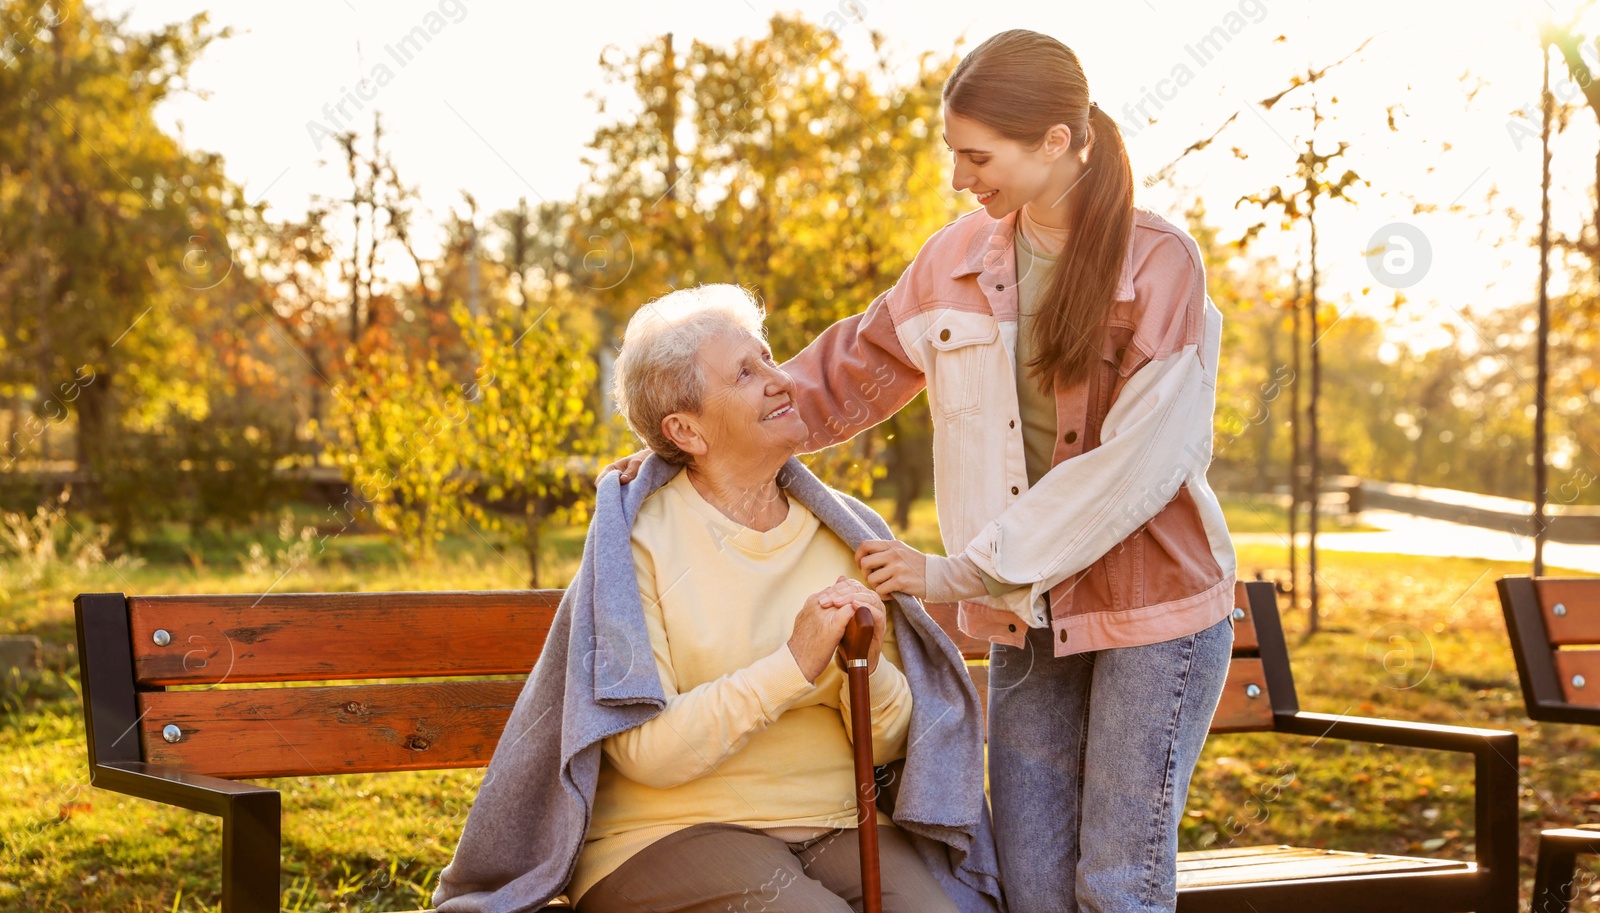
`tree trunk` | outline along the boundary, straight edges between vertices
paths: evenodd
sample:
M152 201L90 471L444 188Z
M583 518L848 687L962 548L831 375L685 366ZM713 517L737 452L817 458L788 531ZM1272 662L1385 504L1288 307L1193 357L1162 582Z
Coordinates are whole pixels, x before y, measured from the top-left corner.
M539 576L540 528L542 524L542 517L536 498L530 498L525 512L526 534L525 538L529 569L529 588L539 589Z
M1319 583L1317 575L1317 541L1321 484L1320 440L1319 431L1319 407L1321 376L1319 349L1320 338L1317 299L1317 230L1315 220L1315 196L1308 204L1307 216L1310 229L1310 260L1309 293L1311 346L1309 350L1311 379L1308 407L1309 490L1308 529L1308 570L1309 598L1308 637L1319 631Z
M0 467L13 468L22 455L26 448L21 430L23 422L23 401L20 395L12 397L8 426L5 432L4 443L0 448Z
M1534 447L1534 523L1535 545L1532 572L1535 577L1544 575L1545 520L1547 499L1546 411L1545 396L1548 380L1549 297L1551 207L1550 196L1551 170L1550 135L1553 101L1549 87L1549 47L1541 42L1541 52L1544 64L1541 97L1541 215L1539 239L1540 261L1538 299ZM1600 153L1597 153L1597 193L1600 193ZM1597 211L1596 232L1600 237L1600 211Z
M76 460L79 471L93 478L104 451L103 445L107 431L112 425L112 405L110 399L112 388L112 375L110 369L102 368L92 382L81 387L77 404L78 424L76 446Z
M312 374L308 379L310 394L308 406L311 420L319 430L319 434L312 437L310 443L313 455L318 454L322 451L321 443L322 435L320 430L324 428L326 372L320 351L314 346L308 346L302 351L312 369Z
M361 258L360 253L362 218L362 201L358 167L359 155L355 146L355 135L351 133L342 138L347 160L347 175L351 185L351 215L353 226L348 270L350 286L349 343L353 348L359 341L361 325Z
M1271 448L1275 438L1275 423L1269 419L1260 422L1260 439L1256 462L1256 472L1251 488L1260 494L1269 490L1271 455ZM1277 370L1280 366L1277 360L1278 321L1274 320L1267 336L1267 365L1270 373L1269 382L1276 385ZM1263 409L1270 409L1270 404L1263 404Z
M119 548L127 545L131 539L134 525L133 511L126 497L108 497L106 487L110 473L127 470L107 465L108 452L114 451L110 439L117 426L113 393L113 371L104 365L95 376L93 382L81 387L77 401L77 417L76 458L78 475L86 481L89 497L85 500L110 514L113 540Z
M1304 308L1301 296L1301 281L1298 264L1295 271L1295 293L1292 316L1292 360L1295 379L1291 386L1290 430L1291 448L1289 483L1291 500L1288 513L1290 581L1290 609L1298 604L1300 597L1297 535L1299 511L1303 489L1301 470L1303 456L1301 426L1302 417L1299 379L1302 375L1302 313Z
M1554 44L1561 52L1573 83L1581 87L1586 103L1600 122L1600 85L1580 52L1581 38L1569 28L1541 33L1541 52L1545 62L1542 101L1543 123L1541 128L1543 177L1540 245L1541 261L1539 300L1540 305L1535 428L1535 540L1534 575L1541 575L1544 569L1543 548L1545 541L1545 511L1547 500L1547 472L1545 394L1548 381L1548 342L1549 322L1548 289L1548 264L1550 241L1549 212L1551 95L1549 88L1549 44ZM1594 236L1586 251L1596 271L1600 274L1600 152L1596 153Z
M903 433L895 433L893 439L888 442L891 471L894 475L896 487L893 524L903 532L910 529L912 507L923 491L924 483L921 468L908 452L909 448Z

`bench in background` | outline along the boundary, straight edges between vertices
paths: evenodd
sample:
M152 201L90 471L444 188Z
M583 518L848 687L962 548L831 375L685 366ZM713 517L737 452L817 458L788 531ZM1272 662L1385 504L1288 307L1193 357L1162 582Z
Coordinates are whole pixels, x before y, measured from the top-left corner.
M1226 683L1211 728L1211 733L1274 732L1319 740L1340 740L1472 754L1474 761L1476 848L1471 861L1281 846L1231 847L1178 854L1179 913L1235 913L1240 910L1331 911L1511 911L1516 908L1518 884L1517 811L1517 740L1514 732L1301 712L1272 582L1247 582L1235 587L1235 647ZM985 690L987 645L964 637L959 641L980 690ZM937 607L948 618L950 609Z
M1600 726L1600 651L1594 648L1600 645L1600 579L1513 576L1498 580L1498 588L1528 716L1534 721ZM1586 827L1545 829L1540 835L1531 909L1544 913L1565 913L1570 906L1577 855L1600 853L1600 823Z

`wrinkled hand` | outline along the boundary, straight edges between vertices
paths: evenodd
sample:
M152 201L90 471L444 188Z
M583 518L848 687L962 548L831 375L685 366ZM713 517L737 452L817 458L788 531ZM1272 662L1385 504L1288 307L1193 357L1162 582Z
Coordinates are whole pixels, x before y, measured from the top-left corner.
M614 462L602 468L595 478L597 486L600 479L613 470L618 470L621 474L620 482L624 484L631 482L637 475L642 464L651 452L647 449L637 452Z
M886 608L880 597L860 581L841 575L834 585L818 594L819 601L823 606L840 605L849 611L849 616L853 618L856 606L865 606L870 612L873 622L873 632L867 657L869 674L876 669L881 652L882 639L888 623ZM841 649L837 655L842 665L843 654Z
M797 616L788 647L798 666L809 682L814 683L826 668L841 642L845 629L854 613L853 605L847 606L842 602L830 601L829 605L822 605L821 596L831 592L831 588L809 596Z
M856 551L855 557L868 582L878 595L886 598L897 591L919 599L926 599L926 555L897 540L882 540L870 539L862 542Z

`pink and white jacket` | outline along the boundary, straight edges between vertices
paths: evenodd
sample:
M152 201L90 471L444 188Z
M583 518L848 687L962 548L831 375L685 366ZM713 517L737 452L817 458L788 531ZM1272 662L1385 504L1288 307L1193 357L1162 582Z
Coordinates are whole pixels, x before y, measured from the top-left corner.
M1210 461L1221 314L1208 298L1199 248L1186 233L1155 214L1137 210L1100 361L1084 382L1057 391L1057 441L1051 470L1028 488L1014 369L1018 300L1014 213L996 221L980 209L958 218L931 237L895 285L859 314L837 322L782 367L797 381L797 404L812 433L805 447L814 451L846 440L894 414L926 386L932 413L937 514L947 555L966 554L990 577L1019 589L960 602L959 627L967 635L1020 647L1025 637L1019 625L1054 628L1055 655L1160 642L1204 630L1231 612L1236 561L1221 509L1204 476Z

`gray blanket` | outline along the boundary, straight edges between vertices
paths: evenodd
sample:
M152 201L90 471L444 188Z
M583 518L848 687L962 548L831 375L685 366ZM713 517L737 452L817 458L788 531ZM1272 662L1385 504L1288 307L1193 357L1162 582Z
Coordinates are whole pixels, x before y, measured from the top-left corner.
M642 724L663 710L665 701L644 620L631 553L630 531L642 503L679 470L652 455L631 484L621 486L614 472L602 478L581 564L557 611L548 640L514 707L466 821L453 861L444 869L432 900L441 913L507 913L537 909L564 891L590 823L604 738ZM1004 913L993 836L985 795L980 705L958 650L915 599L897 594L890 605L902 666L914 696L906 759L879 774L893 774L882 801L962 913ZM887 524L867 505L825 486L795 458L779 474L780 485L853 549L866 538L893 538Z

